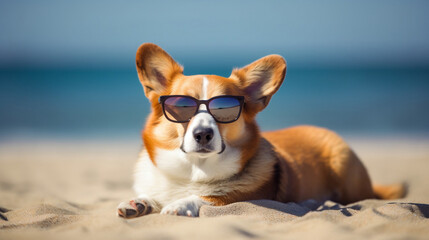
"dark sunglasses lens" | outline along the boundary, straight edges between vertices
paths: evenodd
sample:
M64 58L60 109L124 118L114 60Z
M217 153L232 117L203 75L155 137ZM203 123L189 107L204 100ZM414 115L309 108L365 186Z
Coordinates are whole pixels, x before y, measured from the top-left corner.
M184 97L168 97L164 102L164 111L167 118L168 119L172 121L178 122L182 122L187 121L191 119L195 113L197 109L197 103L192 98Z
M210 101L209 105L209 109L211 113L216 120L220 122L229 122L234 121L238 118L240 113L241 107L240 101L236 98L232 97L219 97L221 98L216 98Z

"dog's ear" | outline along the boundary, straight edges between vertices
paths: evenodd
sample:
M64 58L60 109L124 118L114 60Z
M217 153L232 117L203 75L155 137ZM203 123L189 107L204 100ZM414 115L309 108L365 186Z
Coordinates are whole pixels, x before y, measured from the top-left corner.
M157 101L157 99L160 95L164 94L169 85L174 78L183 73L183 67L174 61L172 57L167 54L163 49L156 45L151 43L143 43L138 49L136 55L136 66L138 74L140 81L143 86L146 97L152 102Z
M242 68L233 70L230 78L237 80L246 97L246 106L251 109L256 113L264 109L268 104L272 96L280 87L285 77L286 69L286 62L283 57L276 55L269 55L258 60Z

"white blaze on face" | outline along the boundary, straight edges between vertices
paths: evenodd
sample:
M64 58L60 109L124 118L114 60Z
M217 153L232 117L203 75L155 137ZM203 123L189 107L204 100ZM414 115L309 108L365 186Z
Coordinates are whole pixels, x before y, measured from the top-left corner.
M213 155L217 154L222 151L222 139L220 134L219 129L214 118L208 113L205 105L200 105L199 111L191 120L186 131L183 141L182 148L185 152L189 154L198 156L200 158L206 158ZM194 139L194 130L201 128L211 128L213 131L213 138L207 147L211 148L212 152L208 153L197 153L200 147L198 142ZM207 92L208 92L209 81L205 76L203 79L201 89L201 100L207 100L208 96Z

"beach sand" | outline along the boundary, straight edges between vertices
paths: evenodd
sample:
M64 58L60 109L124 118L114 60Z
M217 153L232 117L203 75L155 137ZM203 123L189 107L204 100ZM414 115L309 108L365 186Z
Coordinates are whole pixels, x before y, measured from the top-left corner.
M221 207L204 206L201 210L199 218L193 218L153 214L131 220L125 220L116 216L116 208L119 203L133 197L132 184L133 169L141 143L136 139L96 140L47 139L29 140L4 140L0 142L0 239L190 239L305 239L429 239L429 142L427 138L381 137L347 137L346 139L365 164L374 182L384 184L406 182L409 186L409 194L403 199L386 201L370 199L344 206L330 201L323 202L307 201L303 203L281 203L265 200L236 203Z

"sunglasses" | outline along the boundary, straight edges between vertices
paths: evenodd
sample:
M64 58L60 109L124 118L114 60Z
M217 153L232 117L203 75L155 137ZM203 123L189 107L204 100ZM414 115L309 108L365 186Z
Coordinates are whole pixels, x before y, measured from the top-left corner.
M206 105L208 113L219 123L230 123L236 121L240 116L244 102L244 96L233 96L227 95L217 96L207 100L199 100L189 96L179 95L166 95L160 97L159 102L161 103L164 115L170 122L181 123L189 122L193 116L197 113L200 105L202 104Z

